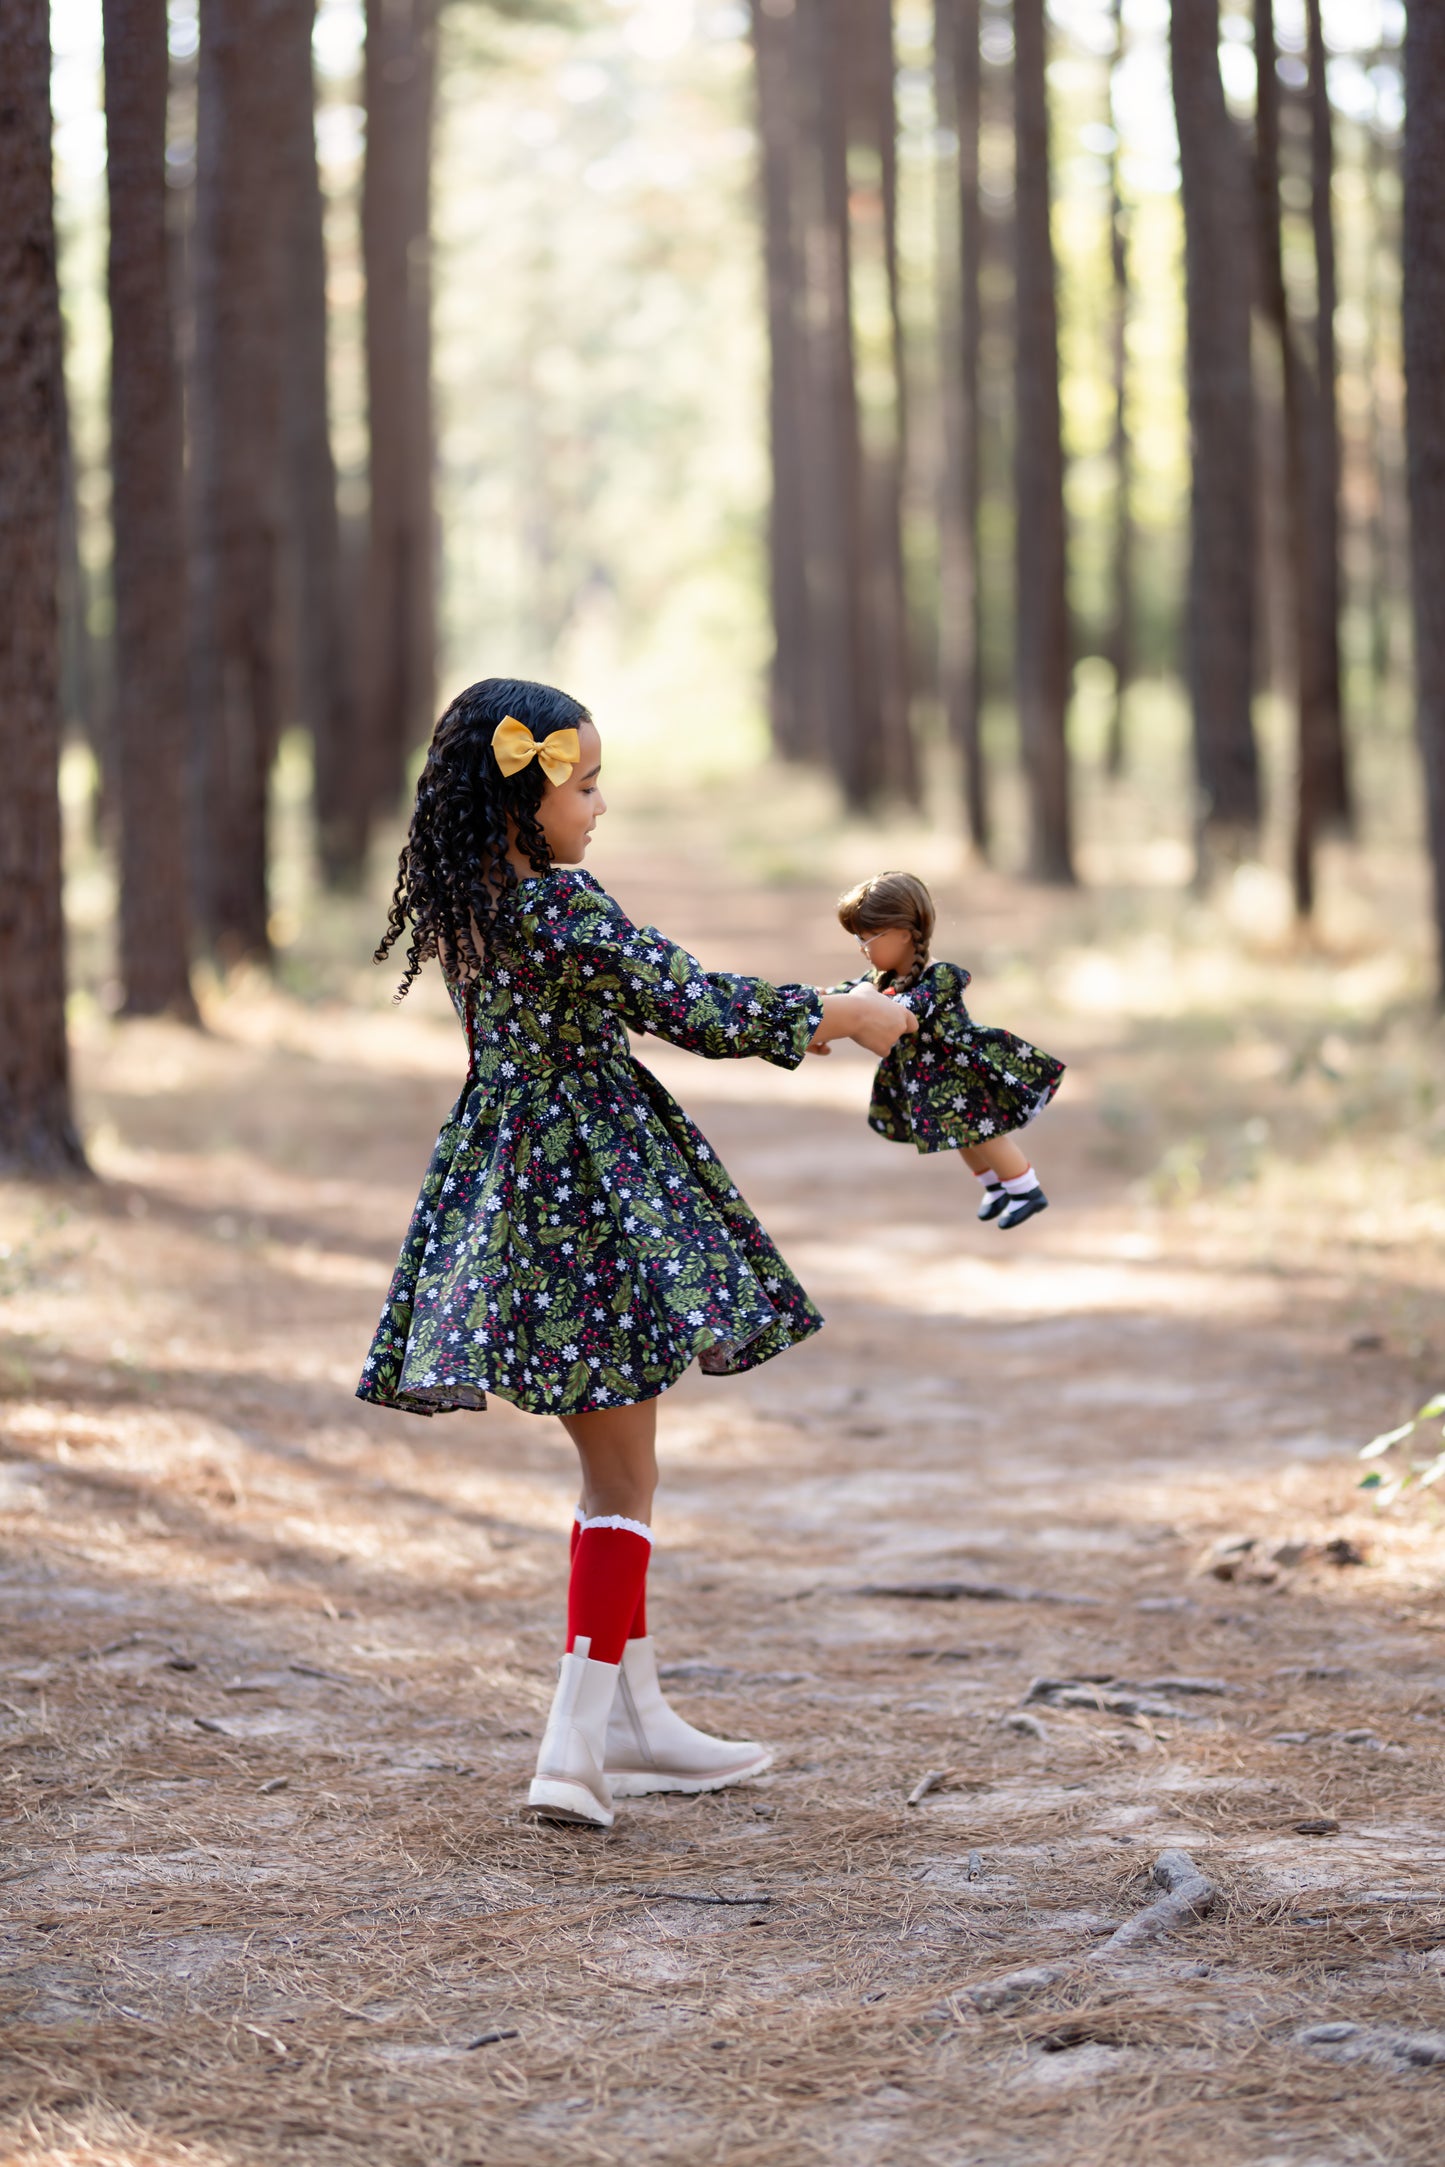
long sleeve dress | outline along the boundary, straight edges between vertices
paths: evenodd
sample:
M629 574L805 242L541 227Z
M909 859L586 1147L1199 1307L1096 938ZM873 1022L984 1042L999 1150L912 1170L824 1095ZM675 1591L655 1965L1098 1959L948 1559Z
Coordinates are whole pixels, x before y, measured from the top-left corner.
M901 1039L877 1067L868 1124L888 1140L913 1144L922 1154L976 1145L1023 1128L1052 1099L1065 1072L1063 1063L1006 1031L977 1024L962 1001L972 974L958 965L937 961L926 968L914 987L896 997L919 1017L919 1031ZM878 980L871 973L840 990Z
M663 1392L695 1358L712 1374L748 1370L816 1331L823 1321L699 1130L629 1048L628 1028L713 1058L758 1057L796 1068L822 1016L818 991L709 971L654 929L635 927L589 873L560 869L523 881L508 925L490 940L483 975L451 989L467 1035L469 1066L463 1091L438 1137L358 1390L359 1398L425 1415L482 1406L491 1392L531 1412L563 1415L643 1401Z

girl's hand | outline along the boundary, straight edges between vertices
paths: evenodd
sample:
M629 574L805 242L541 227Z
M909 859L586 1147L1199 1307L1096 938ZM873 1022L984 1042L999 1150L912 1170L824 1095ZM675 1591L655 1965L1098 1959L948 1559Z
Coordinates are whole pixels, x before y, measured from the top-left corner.
M874 987L865 985L843 994L824 994L822 1019L807 1051L826 1055L831 1039L850 1037L878 1057L884 1057L902 1037L918 1032L918 1021L911 1011L888 999Z
M870 985L857 989L854 998L864 1004L858 1024L849 1035L868 1050L882 1057L889 1053L903 1036L916 1034L919 1027L916 1015Z

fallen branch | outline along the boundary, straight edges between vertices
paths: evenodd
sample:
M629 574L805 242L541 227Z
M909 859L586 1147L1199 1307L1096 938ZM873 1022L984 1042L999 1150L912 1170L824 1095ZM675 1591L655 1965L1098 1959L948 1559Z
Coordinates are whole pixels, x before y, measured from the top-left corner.
M909 1807L916 1806L945 1780L950 1771L935 1769L927 1771L908 1795L905 1804Z
M1142 1945L1205 1915L1216 1903L1219 1893L1187 1854L1174 1848L1162 1852L1154 1867L1152 1879L1166 1892L1133 1918L1121 1925L1086 1961L1096 1962L1109 1955Z
M742 1895L707 1892L694 1892L657 1888L640 1892L649 1900L668 1900L707 1905L744 1907L771 1904L773 1895L765 1893Z
M869 1584L852 1591L859 1597L889 1599L943 1601L969 1600L991 1602L1036 1602L1078 1607L1097 1607L1099 1597L1063 1594L1052 1591L1014 1588L998 1584L955 1581L901 1585Z

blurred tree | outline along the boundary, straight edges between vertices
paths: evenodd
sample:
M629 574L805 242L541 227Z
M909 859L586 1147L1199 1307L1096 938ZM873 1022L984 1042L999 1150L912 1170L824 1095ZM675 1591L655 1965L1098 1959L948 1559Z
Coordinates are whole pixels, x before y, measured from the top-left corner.
M369 815L360 745L351 638L352 618L347 608L329 412L327 282L323 200L316 151L312 39L315 0L289 0L274 45L274 94L283 162L278 178L286 243L282 430L287 491L287 591L291 599L301 718L312 736L314 766L314 807L318 861L328 887L355 887L364 871Z
M1112 0L1113 48L1109 66L1109 221L1112 298L1110 345L1113 399L1112 459L1115 485L1111 555L1110 610L1106 652L1113 671L1114 684L1105 755L1106 772L1118 777L1126 765L1125 701L1134 670L1135 642L1134 541L1127 340L1130 302L1126 216L1120 187L1120 142L1113 111L1113 82L1126 54L1123 0Z
M1256 227L1262 307L1279 344L1283 408L1286 541L1282 562L1288 590L1295 671L1296 761L1292 861L1295 907L1306 918L1314 905L1314 853L1321 818L1323 745L1326 729L1325 639L1322 627L1321 554L1313 528L1318 506L1310 468L1317 430L1311 425L1319 388L1311 382L1290 317L1283 272L1280 181L1280 105L1273 0L1254 0L1254 36L1258 83L1255 146Z
M848 0L842 47L847 77L849 213L855 334L863 350L858 372L864 461L865 545L869 559L867 586L877 705L871 724L879 734L880 779L884 787L916 804L921 783L911 724L911 663L903 548L903 485L906 461L906 374L897 235L898 175L892 0ZM879 337L880 316L887 330Z
M361 649L364 660L364 752L370 805L378 812L393 811L402 794L408 753L429 732L434 718L436 665L436 562L431 335L431 166L436 74L437 0L367 0L364 69L366 143L361 212L366 289L365 342L370 458L370 508Z
M1412 538L1412 593L1417 726L1426 786L1426 833L1433 866L1440 997L1445 1002L1445 149L1442 145L1441 116L1445 111L1445 8L1436 0L1411 0L1406 17L1402 264L1407 476Z
M951 737L960 750L969 836L980 857L987 858L990 839L989 803L982 733L982 649L979 567L981 291L980 139L981 77L979 0L937 0L934 23L936 98L940 126L957 138L956 168L941 164L945 187L953 186L953 202L940 205L939 313L941 398L945 457L939 507L940 591L939 614L941 691Z
M183 424L166 224L168 33L166 0L102 0L109 223L110 384L114 613L114 756L119 832L119 959L124 1014L171 1014L197 1020L189 973L189 913L185 791L188 743L184 597L186 572L183 514Z
M833 0L800 0L802 124L813 151L814 185L807 207L805 251L810 336L810 586L816 597L814 631L820 657L824 731L833 770L850 807L864 808L875 799L884 769L876 720L876 656L870 607L866 507L852 304L852 246L849 191L845 21Z
M1338 292L1333 204L1334 160L1333 126L1320 0L1306 0L1310 130L1310 198L1316 277L1313 425L1310 460L1313 506L1311 533L1316 558L1317 626L1321 704L1316 778L1319 822L1328 827L1351 830L1353 811L1344 723L1340 646L1341 598L1341 457L1336 319Z
M1016 423L1015 461L1017 590L1015 619L1016 671L1020 733L1029 809L1028 872L1037 880L1072 883L1071 796L1066 727L1070 677L1070 637L1066 582L1066 547L1054 257L1050 223L1051 196L1044 0L1014 0L1015 161Z
M1260 821L1259 767L1251 710L1255 569L1249 264L1240 254L1240 236L1250 230L1243 154L1225 104L1218 60L1219 0L1173 0L1170 18L1171 67L1179 144L1185 233L1187 382L1190 423L1191 539L1188 605L1188 670L1193 718L1201 866L1214 845L1253 837Z
M0 517L0 595L4 596L5 636L0 642L0 1112L0 1167L41 1176L85 1169L71 1111L65 1019L66 995L58 764L60 747L59 538L62 491L62 359L52 188L49 14L47 0L0 0Z
M806 559L805 477L807 333L803 312L805 289L800 240L798 161L804 152L797 135L794 72L797 65L795 0L752 0L751 10L761 162L761 184L770 365L769 410L771 485L769 524L770 595L774 645L770 676L770 712L774 746L785 758L821 757L824 748L813 732L819 718L811 693L811 631Z
M281 521L280 396L284 254L278 183L284 165L283 108L274 95L274 50L292 0L201 0L194 275L195 336L193 449L195 480L193 671L198 760L198 829L195 869L201 923L224 965L269 956L267 864L269 775L279 733L280 689L276 635Z

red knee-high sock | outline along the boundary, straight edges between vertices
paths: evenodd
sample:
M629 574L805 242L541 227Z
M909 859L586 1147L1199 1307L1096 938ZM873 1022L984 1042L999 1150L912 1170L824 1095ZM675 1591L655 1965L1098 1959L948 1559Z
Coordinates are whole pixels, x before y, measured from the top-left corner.
M569 1653L579 1638L588 1638L591 1660L615 1663L620 1660L641 1600L651 1549L651 1533L642 1523L613 1515L586 1520L580 1526L569 1583L567 1645Z
M628 1635L628 1639L639 1639L647 1637L646 1583L645 1576ZM585 1517L580 1505L575 1511L570 1538L569 1562L574 1563Z

